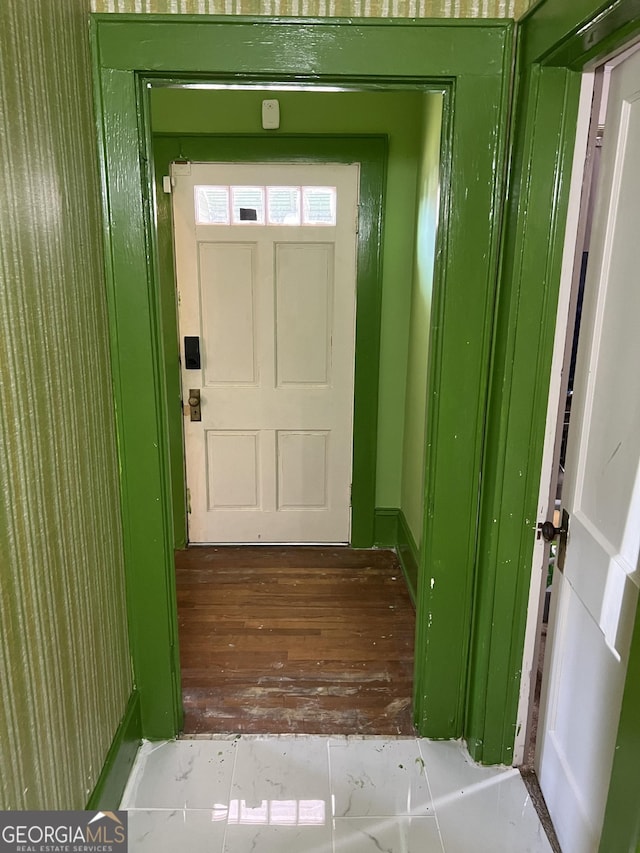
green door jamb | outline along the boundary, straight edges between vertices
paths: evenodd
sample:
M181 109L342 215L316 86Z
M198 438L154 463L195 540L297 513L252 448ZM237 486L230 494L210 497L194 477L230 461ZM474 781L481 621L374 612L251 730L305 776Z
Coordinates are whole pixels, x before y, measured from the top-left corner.
M516 144L522 144L524 161L530 164L514 186L506 236L501 296L496 321L496 346L490 395L484 468L485 476L479 534L474 634L472 645L467 716L467 740L472 757L481 762L512 764L527 608L548 393L548 381L553 346L558 286L564 241L563 228L575 135L580 76L560 68L531 74L531 99L535 109L533 119L520 114ZM529 217L535 217L536 229L528 229ZM533 279L536 285L523 285Z
M446 93L438 257L429 363L430 389L424 544L418 593L415 686L415 714L420 733L438 738L461 737L463 732L481 471L506 155L505 126L510 94L513 24L507 21L286 20L116 14L92 17L98 124L101 145L108 295L115 400L121 470L129 619L135 679L140 694L143 734L151 739L174 735L180 724L180 692L177 674L176 621L164 366L159 328L160 309L152 251L151 175L147 175L148 93L140 81L153 75L191 81L194 75L220 83L265 82L391 89L406 87Z
M632 640L620 721L616 743L613 767L600 846L600 853L612 853L617 850L626 853L635 853L640 847L640 687L640 607L636 613L635 627Z

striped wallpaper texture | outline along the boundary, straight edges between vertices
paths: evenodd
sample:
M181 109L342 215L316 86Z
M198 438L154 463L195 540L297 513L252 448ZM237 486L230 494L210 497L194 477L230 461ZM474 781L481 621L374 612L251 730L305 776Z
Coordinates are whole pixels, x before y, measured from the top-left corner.
M430 17L519 18L531 4L531 0L91 0L93 12L102 12L187 14L244 15L336 17Z
M95 784L131 691L123 578L123 565L101 245L99 192L88 39L88 0L1 0L0 13L0 293L0 809L83 808Z

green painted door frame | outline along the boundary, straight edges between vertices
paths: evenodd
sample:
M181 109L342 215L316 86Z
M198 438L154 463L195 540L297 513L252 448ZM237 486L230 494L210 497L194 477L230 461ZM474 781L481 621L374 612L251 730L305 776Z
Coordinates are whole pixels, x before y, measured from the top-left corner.
M640 850L640 688L640 609L638 607L632 640L621 715L616 743L616 749L599 853L635 853Z
M476 581L475 624L472 638L466 733L473 757L486 763L511 762L534 540L543 442L570 178L574 148L581 73L640 34L640 3L636 0L542 0L523 19L518 30L518 80L512 127L512 176L507 210L488 414ZM601 848L602 853L635 850L639 839L640 693L632 681L638 669L639 632L636 628L618 741L628 753L616 756ZM486 631L489 621L494 627L493 633ZM624 805L618 806L624 791Z
M505 176L506 132L513 50L513 23L503 21L311 20L95 15L92 22L99 132L101 144L108 291L114 388L120 456L130 634L136 682L140 695L143 733L148 738L172 737L180 727L181 712L172 544L173 540L166 383L160 331L161 309L154 254L153 181L149 171L149 124L148 81L170 77L177 83L206 79L224 83L323 85L392 90L407 87L445 93L440 219L429 365L429 396L424 529L417 608L415 716L421 734L442 738L462 737L472 624L480 487Z
M162 176L169 174L170 161L183 158L194 161L239 162L360 163L360 196L358 230L355 385L354 396L352 519L351 545L364 548L372 543L375 503L378 396L382 286L382 229L387 147L387 137L370 135L328 136L284 136L158 134L152 139L157 220L157 249L154 255L159 259L158 278L161 297L161 337L167 385L167 398L176 401L168 410L168 419L175 547L184 547L187 541L180 381L171 212L171 196L162 191Z

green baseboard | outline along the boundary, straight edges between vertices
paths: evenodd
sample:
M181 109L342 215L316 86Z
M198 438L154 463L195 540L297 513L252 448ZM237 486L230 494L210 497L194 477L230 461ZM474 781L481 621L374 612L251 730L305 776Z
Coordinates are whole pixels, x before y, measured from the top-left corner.
M86 806L86 810L116 810L121 800L142 736L142 729L139 694L134 690L129 699L125 713L116 733L106 757L100 776Z
M400 509L398 517L398 537L397 550L403 569L409 590L414 606L416 605L419 558L419 551L412 533L409 527L403 512Z
M398 517L400 510L396 508L375 508L374 531L374 543L376 547L396 547L398 539Z
M419 559L419 551L402 510L397 508L376 508L375 513L374 538L377 547L394 547L398 554L410 595L415 607Z

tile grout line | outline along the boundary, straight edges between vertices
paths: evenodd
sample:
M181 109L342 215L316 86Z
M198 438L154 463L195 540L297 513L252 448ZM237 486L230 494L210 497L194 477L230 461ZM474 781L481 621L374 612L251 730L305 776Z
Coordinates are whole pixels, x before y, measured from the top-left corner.
M331 748L330 746L331 736L326 736L327 763L330 804L329 805L331 813L330 819L331 821L331 845L332 853L335 853L336 842L335 837L335 797L333 789L333 781L331 761Z
M237 761L240 749L240 745L242 741L242 734L233 741L234 745L234 752L233 765L231 775L227 800L227 816L224 829L222 842L221 853L223 853L226 849L227 839L227 835L229 827L229 818L231 807L231 799L235 780Z
M423 770L427 784L433 810L433 814L438 832L443 853L446 853L443 836L441 831L439 818L437 813L436 804L431 783L427 769L427 764L425 755L423 752L421 743L422 739L417 737L416 740L419 755L422 761Z
M326 740L327 760L329 790L331 817L331 846L333 853L335 853L335 797L333 789L333 781L331 759L331 749L330 744L331 736L327 736Z

